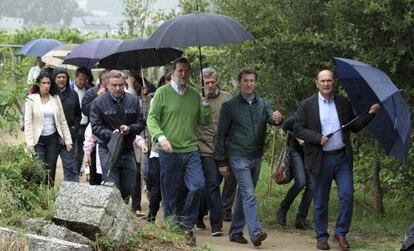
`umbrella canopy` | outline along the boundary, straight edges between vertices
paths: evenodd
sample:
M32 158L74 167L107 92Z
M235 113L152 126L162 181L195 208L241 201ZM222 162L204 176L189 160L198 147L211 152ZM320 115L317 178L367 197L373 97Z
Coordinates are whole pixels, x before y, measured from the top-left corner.
M372 104L380 102L382 106L380 111L371 122L368 127L373 135L384 149L386 153L397 158L405 164L407 160L409 145L410 144L411 116L408 107L402 98L401 93L388 76L380 70L367 64L354 60L335 57L338 73L338 79L343 86L351 100L353 106L358 114L366 112Z
M62 65L64 59L74 48L78 46L78 44L64 44L62 45L57 47L51 50L43 56L42 55L41 59L47 66L57 66Z
M70 64L75 66L89 68L87 69L95 68L98 61L113 47L120 43L120 40L108 39L96 39L85 42L74 48L70 54L64 59L63 64Z
M227 16L215 14L196 12L196 13L179 16L164 23L159 27L157 29L148 40L148 45L158 48L170 47L183 48L191 46L201 46L205 45L212 46L228 43L238 43L247 40L254 40L253 35L248 32L239 22Z
M42 56L52 49L53 49L63 44L63 43L55 39L34 39L24 44L24 45L20 50L20 54L24 55L40 57Z
M157 49L146 46L146 39L140 38L138 39L132 39L123 41L114 47L107 53L103 57L99 62L99 67L103 68L114 69L121 69L134 70L142 68L157 66L162 66L181 56L183 52L180 50L172 48L163 48Z

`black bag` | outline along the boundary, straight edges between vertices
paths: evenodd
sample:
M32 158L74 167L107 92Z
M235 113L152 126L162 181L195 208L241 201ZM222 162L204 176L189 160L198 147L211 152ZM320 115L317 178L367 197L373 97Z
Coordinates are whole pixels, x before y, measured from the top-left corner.
M407 231L405 235L403 240L403 244L400 250L401 251L414 251L414 224L412 224Z
M278 184L285 184L289 183L292 179L292 177L290 169L290 151L287 143L289 138L287 137L285 145L282 147L278 155L278 158L276 164L276 168L272 175L272 179Z

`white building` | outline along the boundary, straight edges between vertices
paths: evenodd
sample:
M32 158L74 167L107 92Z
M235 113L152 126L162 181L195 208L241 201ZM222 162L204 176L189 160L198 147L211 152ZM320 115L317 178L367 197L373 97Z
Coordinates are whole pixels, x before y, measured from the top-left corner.
M23 30L24 20L25 19L21 18L8 17L2 16L4 17L0 17L0 31L19 31Z
M69 28L78 29L82 34L93 33L113 35L116 35L119 29L119 24L123 21L123 17L109 17L107 16L105 17L85 16L83 17L73 17Z

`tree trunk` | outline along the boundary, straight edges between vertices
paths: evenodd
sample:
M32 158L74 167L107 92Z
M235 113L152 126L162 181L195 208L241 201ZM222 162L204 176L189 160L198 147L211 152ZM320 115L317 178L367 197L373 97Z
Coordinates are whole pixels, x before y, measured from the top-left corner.
M380 175L380 162L379 160L376 156L373 161L372 172L373 182L375 194L374 193L375 199L375 206L376 214L382 217L385 213L383 202L383 192L381 186Z

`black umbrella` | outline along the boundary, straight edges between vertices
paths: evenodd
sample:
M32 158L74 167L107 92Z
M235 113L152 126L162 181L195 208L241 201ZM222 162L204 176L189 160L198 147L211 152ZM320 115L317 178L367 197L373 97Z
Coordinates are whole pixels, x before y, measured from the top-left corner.
M360 115L366 112L372 104L380 102L382 107L378 113L368 126L371 132L385 150L387 154L394 156L402 162L406 164L410 145L411 123L411 116L409 108L403 99L399 90L393 83L391 79L382 71L370 65L354 60L335 57L338 73L338 78L351 100L356 112Z
M167 21L160 25L157 29L147 41L148 46L159 48L173 47L180 48L185 48L191 46L199 46L200 68L200 73L202 69L201 54L201 46L205 45L209 46L213 46L228 43L238 43L247 40L254 40L253 35L246 30L239 22L227 16L215 14L196 12L196 13L179 16L173 19Z
M111 137L110 141L108 142L107 146L109 153L108 159L109 163L109 168L108 166L109 171L110 172L119 158L120 155L122 150L122 146L124 141L124 135L120 132L114 132ZM108 174L109 177L109 172Z
M149 67L158 66L162 66L181 56L183 52L181 50L172 48L164 48L156 49L153 47L149 47L146 43L147 39L140 38L138 39L134 39L126 40L115 46L111 50L107 52L99 62L99 67L111 69L132 70Z

